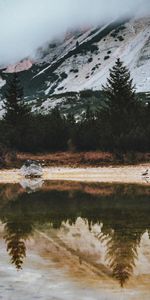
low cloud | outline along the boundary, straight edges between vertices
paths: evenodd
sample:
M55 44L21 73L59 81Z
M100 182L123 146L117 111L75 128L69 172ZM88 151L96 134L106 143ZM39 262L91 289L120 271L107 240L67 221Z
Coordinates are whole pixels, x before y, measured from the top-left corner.
M33 56L37 48L47 42L60 37L73 28L78 28L91 25L101 24L122 16L128 16L136 14L143 15L150 13L150 0L127 0L123 1L119 0L41 0L0 0L0 18L1 22L0 33L0 65L3 65L15 62L27 56Z

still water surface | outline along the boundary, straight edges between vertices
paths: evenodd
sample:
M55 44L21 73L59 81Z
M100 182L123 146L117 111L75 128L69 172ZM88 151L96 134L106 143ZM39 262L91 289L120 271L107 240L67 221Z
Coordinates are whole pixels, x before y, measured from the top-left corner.
M66 300L141 300L150 300L150 187L146 186L74 183L66 182L52 182L30 181L26 180L20 184L10 184L0 185L0 258L1 262L0 275L0 299L23 299Z

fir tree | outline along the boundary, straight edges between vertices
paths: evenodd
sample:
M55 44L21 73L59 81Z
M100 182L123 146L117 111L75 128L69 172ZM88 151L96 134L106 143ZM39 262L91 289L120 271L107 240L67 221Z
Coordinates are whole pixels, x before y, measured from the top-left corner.
M21 122L23 122L28 117L29 113L29 109L27 105L25 104L24 100L23 89L20 83L17 73L16 72L13 76L12 80L10 80L7 84L5 94L4 107L5 111L4 120L9 124L13 126L15 126Z
M120 137L122 135L128 134L133 127L136 121L136 116L138 108L138 102L136 98L135 91L135 87L129 71L125 65L118 58L114 66L110 71L110 76L107 83L105 87L103 85L103 90L106 97L106 106L103 112L106 118L109 122L111 128L111 132L112 136Z

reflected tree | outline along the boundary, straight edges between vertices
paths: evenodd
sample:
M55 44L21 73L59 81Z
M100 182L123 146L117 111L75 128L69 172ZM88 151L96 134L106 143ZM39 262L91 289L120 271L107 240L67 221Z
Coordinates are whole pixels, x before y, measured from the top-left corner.
M26 256L26 247L25 242L28 237L32 232L32 225L29 223L11 222L9 222L5 224L5 233L4 238L7 245L7 251L11 258L11 263L15 265L17 270L18 270L22 269L22 265Z
M117 229L111 231L111 233L107 236L102 234L100 237L102 243L105 239L107 248L106 259L110 268L112 271L113 277L118 281L119 281L121 287L125 287L124 286L127 282L132 274L135 266L136 261L138 258L137 249L140 243L141 237L144 232L138 233L134 230L131 228L127 228L121 229L121 231L118 227Z

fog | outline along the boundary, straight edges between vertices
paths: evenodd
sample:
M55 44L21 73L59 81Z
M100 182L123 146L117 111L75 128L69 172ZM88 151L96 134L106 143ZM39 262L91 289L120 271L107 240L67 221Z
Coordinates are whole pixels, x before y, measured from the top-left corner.
M51 40L62 37L66 32L74 28L79 28L91 25L96 25L111 21L112 19L124 16L129 16L134 14L143 15L150 13L150 0L127 0L123 1L119 0L0 0L0 19L1 23L0 30L0 64L1 66L6 64L13 63L28 56L34 57L35 52L38 47Z

